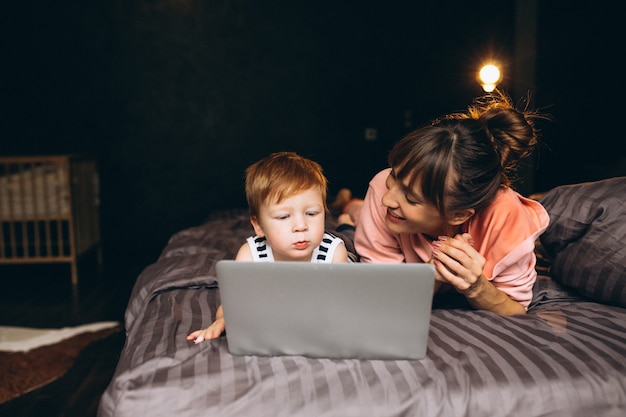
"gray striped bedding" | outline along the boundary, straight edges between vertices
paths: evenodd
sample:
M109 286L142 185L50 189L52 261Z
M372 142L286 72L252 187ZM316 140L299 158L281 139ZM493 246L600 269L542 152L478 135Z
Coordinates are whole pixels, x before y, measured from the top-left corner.
M230 258L251 231L245 212L236 211L174 235L156 263L147 267L138 279L130 299L125 319L127 338L114 376L100 403L99 417L146 416L390 416L626 416L626 309L596 302L578 295L549 277L541 267L529 313L524 316L506 317L453 304L433 311L426 359L416 361L372 361L313 359L302 357L273 357L233 356L228 353L226 336L196 345L184 339L187 334L210 323L220 300L213 266L218 259Z

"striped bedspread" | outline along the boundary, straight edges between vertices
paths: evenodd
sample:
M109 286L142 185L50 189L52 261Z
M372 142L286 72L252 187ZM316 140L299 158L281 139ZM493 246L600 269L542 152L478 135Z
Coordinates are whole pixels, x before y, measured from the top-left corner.
M225 337L195 345L184 338L189 332L209 325L220 300L214 272L215 261L233 257L241 242L252 232L244 212L213 219L203 225L174 235L156 263L146 268L137 281L126 312L127 339L114 376L100 403L98 416L186 416L390 416L626 416L626 309L590 302L568 291L542 273L536 283L533 303L526 316L507 317L460 307L433 309L427 355L420 361L374 361L313 359L299 356L285 357L233 356L229 354Z

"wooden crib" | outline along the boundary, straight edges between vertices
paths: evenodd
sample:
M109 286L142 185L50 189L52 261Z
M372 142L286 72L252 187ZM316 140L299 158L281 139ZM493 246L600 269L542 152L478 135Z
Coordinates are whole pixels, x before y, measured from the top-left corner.
M99 222L99 187L97 165L95 159L77 155L57 155L53 156L26 156L0 157L0 264L61 263L71 263L71 279L74 286L78 284L78 258L92 250L97 250L98 263L101 263L100 229Z

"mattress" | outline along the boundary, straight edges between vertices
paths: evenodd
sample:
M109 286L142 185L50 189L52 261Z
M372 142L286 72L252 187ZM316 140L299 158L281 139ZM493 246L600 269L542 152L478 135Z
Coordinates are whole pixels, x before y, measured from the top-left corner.
M70 209L69 198L69 187L65 165L57 165L36 165L17 172L6 173L0 172L0 188L0 219L25 220L68 215Z
M210 325L220 302L219 288L215 278L215 263L221 259L232 259L241 243L252 231L244 211L216 217L199 226L182 231L173 236L157 261L146 268L138 278L129 302L125 318L127 337L115 374L101 401L98 415L102 417L147 415L154 416L419 416L624 416L626 411L626 309L595 302L581 296L552 279L548 268L540 269L529 314L509 317L471 309L454 297L436 300L432 314L426 358L419 360L335 360L294 356L232 356L228 349L228 335L196 345L184 339L191 331Z

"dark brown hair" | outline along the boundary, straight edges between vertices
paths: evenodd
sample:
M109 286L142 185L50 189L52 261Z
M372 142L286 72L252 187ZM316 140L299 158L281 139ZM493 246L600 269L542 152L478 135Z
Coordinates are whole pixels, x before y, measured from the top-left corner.
M390 152L388 161L399 180L409 179L410 184L418 183L425 199L437 207L442 216L466 209L474 209L477 213L490 204L500 188L510 187L520 160L530 155L538 140L538 133L533 121L537 118L547 118L535 112L516 109L506 95L498 91L478 99L464 112L447 115L410 133L397 143Z

